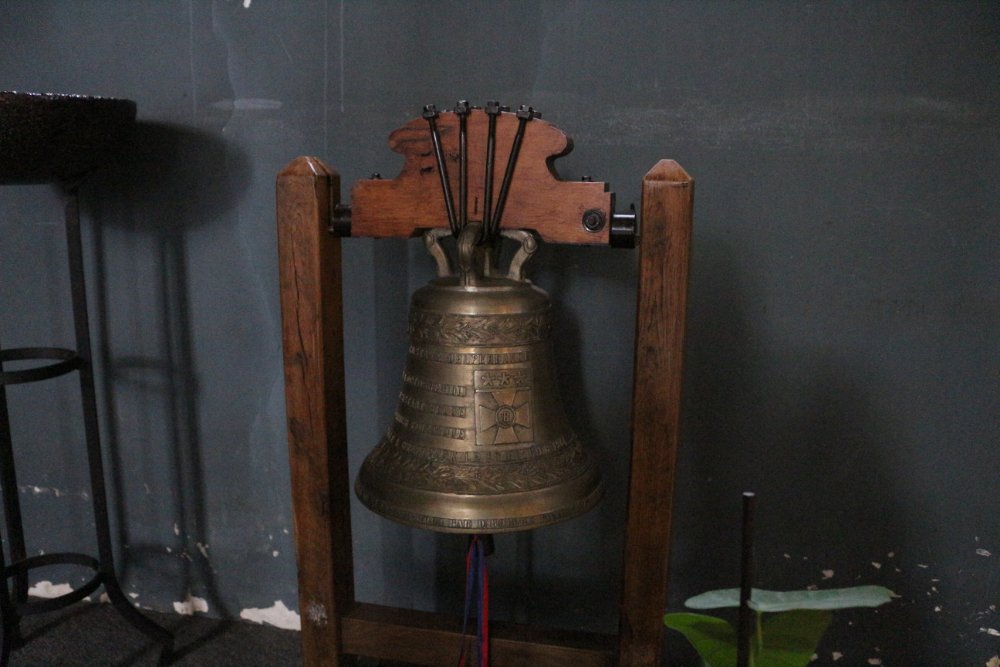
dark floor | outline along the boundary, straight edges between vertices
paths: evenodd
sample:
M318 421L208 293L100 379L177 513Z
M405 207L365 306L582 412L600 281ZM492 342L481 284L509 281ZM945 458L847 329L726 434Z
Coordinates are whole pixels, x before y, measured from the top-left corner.
M12 653L10 665L16 667L143 667L158 665L159 650L142 634L130 625L108 604L79 603L62 611L28 617L22 625L27 642ZM251 623L145 612L154 620L174 632L178 658L172 664L181 667L198 665L203 667L300 665L301 661L299 633Z

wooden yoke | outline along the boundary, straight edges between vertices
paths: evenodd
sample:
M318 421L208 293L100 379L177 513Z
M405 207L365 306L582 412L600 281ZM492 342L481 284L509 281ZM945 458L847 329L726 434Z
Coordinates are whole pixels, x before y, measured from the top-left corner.
M572 140L560 130L540 118L526 122L523 144L515 169L501 227L535 230L543 240L555 243L584 244L607 244L615 197L602 182L568 182L559 180L552 166L555 159L572 151ZM405 156L402 172L393 180L370 179L358 181L351 190L351 236L372 237L412 237L431 227L448 227L448 220L427 120L418 117L392 133L389 140L390 149ZM481 221L483 217L486 162L487 114L474 109L468 116L468 208L470 221ZM459 202L459 121L455 113L445 112L437 120L454 202ZM493 176L493 200L497 198L518 124L513 113L499 113L496 126L496 155ZM598 211L606 221L600 230L588 231L581 222L587 211Z
M279 173L277 181L278 244L288 432L304 664L308 667L341 667L356 655L428 666L453 664L464 639L458 615L435 614L356 602L354 595L346 425L340 242L330 228L357 236L411 237L427 229L449 225L426 121L418 118L391 134L390 146L405 157L404 169L395 180L360 180L352 190L351 214L337 218L340 177L316 158L298 157ZM491 622L491 664L495 667L567 667L658 666L661 659L675 457L679 437L681 370L694 182L676 162L663 160L643 180L634 368L631 461L618 636ZM548 123L535 119L528 122L501 226L534 230L547 241L577 244L608 243L614 208L613 196L603 183L559 181L550 167L553 159L570 151L571 140ZM468 219L483 219L485 114L474 110L468 118ZM438 124L455 203L458 199L457 118L453 113L441 114ZM511 113L498 115L493 193L498 193L517 121ZM584 214L594 211L603 215L604 225L592 232L581 224Z

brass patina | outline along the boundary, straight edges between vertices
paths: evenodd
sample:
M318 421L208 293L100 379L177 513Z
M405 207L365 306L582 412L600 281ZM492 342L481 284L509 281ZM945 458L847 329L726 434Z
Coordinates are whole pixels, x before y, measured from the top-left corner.
M533 529L574 517L594 507L604 490L594 458L581 444L567 422L557 390L555 372L548 339L552 327L550 297L521 276L524 264L537 247L534 237L527 232L503 230L503 235L521 242L506 276L496 276L490 266L495 253L490 246L476 245L481 226L469 223L458 238L460 271L453 273L438 240L447 230L429 232L425 239L438 264L439 277L413 294L409 322L409 349L398 406L388 432L364 462L355 486L359 499L372 510L398 522L435 531L455 533L499 533Z

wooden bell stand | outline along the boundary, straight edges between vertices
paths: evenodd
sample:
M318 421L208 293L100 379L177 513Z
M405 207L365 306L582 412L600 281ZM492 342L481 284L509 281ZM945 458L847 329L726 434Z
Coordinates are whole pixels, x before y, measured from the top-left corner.
M314 157L298 157L277 176L277 216L287 415L304 664L308 667L340 667L360 656L424 665L453 665L462 640L459 617L357 602L354 595L344 376L341 241L338 235L411 238L447 220L427 123L419 117L391 134L389 146L406 157L402 173L394 180L361 180L352 188L350 214L340 204L340 175ZM575 667L660 665L667 581L675 458L678 441L683 342L694 182L676 162L662 159L642 179L630 469L618 635L609 635L500 623L491 624L491 663L494 667L553 666ZM605 183L560 181L548 165L572 148L565 133L539 119L528 122L503 218L504 226L532 229L548 243L609 244L609 224L591 232L582 225L583 214L596 210L610 224L615 208ZM468 118L469 220L482 218L486 115L476 110ZM455 199L458 203L458 120L447 112L437 119ZM502 113L497 122L494 194L498 189L518 122L512 113Z

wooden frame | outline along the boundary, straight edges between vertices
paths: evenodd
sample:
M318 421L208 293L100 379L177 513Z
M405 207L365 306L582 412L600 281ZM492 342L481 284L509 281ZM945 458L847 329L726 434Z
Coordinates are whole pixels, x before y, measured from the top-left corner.
M341 240L330 233L331 215L340 198L340 176L315 157L299 157L284 168L277 177L277 220L287 413L304 662L307 667L340 667L360 655L421 665L452 665L462 640L459 617L359 603L354 597L344 382L341 255ZM643 178L633 398L631 460L619 632L617 636L492 623L491 656L494 667L533 665L578 667L659 665L661 659L675 459L678 440L683 341L694 182L676 162L663 159ZM367 210L355 227L368 236L413 236L419 223L379 222L369 200L357 195L366 188L393 188L361 181L351 197ZM580 235L578 223L547 226L542 236L552 242L595 242ZM568 186L585 186L588 199L605 191L603 184L564 183Z

